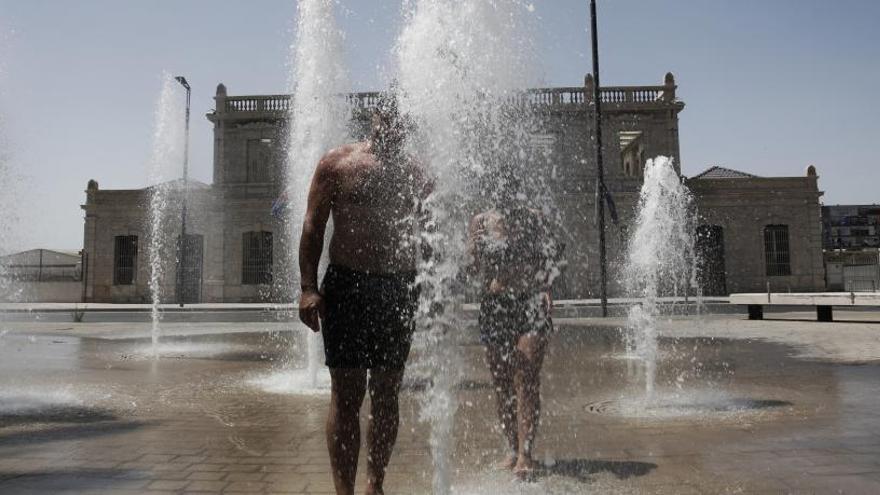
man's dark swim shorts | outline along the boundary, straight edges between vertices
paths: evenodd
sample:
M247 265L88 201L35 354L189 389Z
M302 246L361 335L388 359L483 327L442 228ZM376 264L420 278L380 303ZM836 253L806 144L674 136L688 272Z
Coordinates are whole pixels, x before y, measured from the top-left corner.
M545 334L551 332L553 328L552 321L550 317L542 306L542 294L501 292L497 294L484 294L481 300L479 316L480 339L483 344L506 347L515 347L519 337L534 332Z
M409 354L414 330L414 317L418 299L418 290L415 285L415 271L386 274L377 274L362 272L338 265L329 265L323 280L323 294L325 305L325 316L322 322L322 329L327 367L332 368L350 368L392 370L403 370Z

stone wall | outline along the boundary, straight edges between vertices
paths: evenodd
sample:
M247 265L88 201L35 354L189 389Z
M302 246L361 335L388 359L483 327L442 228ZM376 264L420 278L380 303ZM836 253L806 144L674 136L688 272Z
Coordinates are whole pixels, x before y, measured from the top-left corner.
M147 303L151 300L149 285L151 271L149 265L150 225L149 207L150 189L132 190L101 190L93 180L87 192L87 200L83 208L85 212L84 241L84 260L85 298L87 302ZM203 235L202 302L220 302L226 300L223 291L223 268L226 264L224 250L222 212L211 189L202 184L190 183L187 213L187 234ZM163 302L176 302L176 245L180 232L180 209L182 188L172 187L169 193L169 215L164 227L165 245L161 256L164 268L160 284ZM115 237L125 235L137 236L134 283L125 285L114 284L114 261Z
M822 255L821 213L819 201L821 193L818 189L817 176L813 174L805 177L781 178L735 178L690 180L687 184L695 194L700 224L722 226L723 232L727 284L728 292L766 292L769 283L770 290L778 292L823 290L825 285ZM788 225L791 275L785 276L768 276L765 259L764 228L768 225Z

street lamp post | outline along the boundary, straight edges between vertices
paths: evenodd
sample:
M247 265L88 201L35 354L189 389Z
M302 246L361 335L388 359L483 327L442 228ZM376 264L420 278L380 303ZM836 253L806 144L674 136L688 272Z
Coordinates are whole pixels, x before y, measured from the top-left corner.
M182 184L183 190L181 214L181 233L178 245L176 288L178 302L180 307L184 307L184 299L183 288L184 282L183 265L183 257L186 250L186 229L187 207L188 183L188 162L189 140L190 105L191 95L191 88L184 76L178 76L174 78L186 89L185 134L183 168L183 179Z
M607 192L604 180L604 169L602 147L602 124L599 65L596 0L590 0L592 53L594 92L593 97L595 116L596 153L597 173L596 196L597 206L596 210L599 235L600 283L601 313L603 317L607 317L608 313L607 304L607 268L606 251L605 204Z

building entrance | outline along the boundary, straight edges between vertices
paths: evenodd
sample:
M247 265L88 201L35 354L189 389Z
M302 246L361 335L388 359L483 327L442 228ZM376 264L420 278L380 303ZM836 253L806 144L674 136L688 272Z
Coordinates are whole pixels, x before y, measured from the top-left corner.
M196 234L188 234L183 237L183 243L179 237L178 244L178 254L180 262L178 273L178 286L182 296L177 301L189 304L201 302L202 271L203 263L203 236Z

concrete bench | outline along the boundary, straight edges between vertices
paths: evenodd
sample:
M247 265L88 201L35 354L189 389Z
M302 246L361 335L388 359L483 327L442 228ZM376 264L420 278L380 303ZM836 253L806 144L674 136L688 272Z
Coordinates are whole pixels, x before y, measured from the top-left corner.
M829 292L827 293L743 293L730 295L730 304L744 305L748 306L748 319L753 320L763 320L763 306L816 306L817 320L825 322L833 321L833 306L880 306L880 292Z

